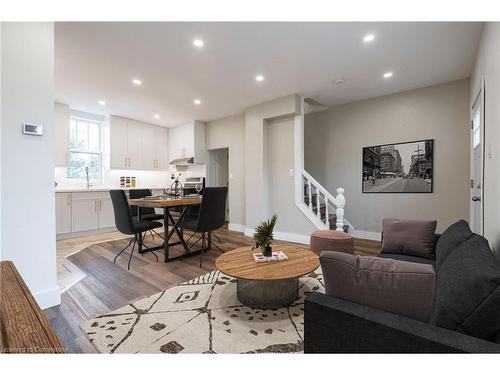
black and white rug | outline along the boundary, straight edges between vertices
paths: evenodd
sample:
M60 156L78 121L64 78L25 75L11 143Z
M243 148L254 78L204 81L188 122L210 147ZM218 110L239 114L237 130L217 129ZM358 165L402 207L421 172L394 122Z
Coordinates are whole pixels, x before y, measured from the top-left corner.
M303 327L304 297L312 291L324 292L324 287L321 268L300 279L299 298L292 306L276 309L262 310L244 306L236 298L236 280L217 271L211 272L149 297L130 304L108 314L103 315L81 324L81 328L99 352L104 353L294 353L303 351Z

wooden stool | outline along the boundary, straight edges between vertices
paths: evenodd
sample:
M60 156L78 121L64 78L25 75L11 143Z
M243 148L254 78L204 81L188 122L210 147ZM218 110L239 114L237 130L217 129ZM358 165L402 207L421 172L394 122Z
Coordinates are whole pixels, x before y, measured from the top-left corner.
M333 230L317 230L311 234L310 239L310 249L314 252L319 255L323 251L334 251L347 253L354 254L354 240L351 234L339 231Z

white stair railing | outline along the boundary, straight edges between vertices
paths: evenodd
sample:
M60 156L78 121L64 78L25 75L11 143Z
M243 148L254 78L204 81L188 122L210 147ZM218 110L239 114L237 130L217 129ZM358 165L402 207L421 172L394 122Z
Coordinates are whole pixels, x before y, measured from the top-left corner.
M318 228L323 229L330 229L330 212L335 212L336 220L335 225L336 231L344 231L345 225L351 226L344 218L344 210L345 204L344 189L340 187L337 190L337 196L333 197L325 188L308 173L304 170L302 170L302 185L304 189L302 194L301 207L302 211L306 210L305 214L309 217Z

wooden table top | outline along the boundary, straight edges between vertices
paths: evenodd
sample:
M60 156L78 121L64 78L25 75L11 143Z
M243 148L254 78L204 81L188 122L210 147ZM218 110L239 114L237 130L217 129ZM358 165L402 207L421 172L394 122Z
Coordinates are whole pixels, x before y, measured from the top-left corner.
M289 260L277 262L266 262L258 263L254 261L250 247L244 247L229 251L223 254L216 259L216 268L221 272L232 277L241 279L258 281L283 280L303 276L313 271L319 267L319 257L309 250L295 246L283 246L277 245L272 247L274 251L283 251L287 256ZM261 249L254 249L255 253Z
M200 197L187 198L185 197L169 197L171 198L153 199L128 199L129 204L142 207L149 207L158 208L169 207L186 206L197 205L201 204L202 198Z

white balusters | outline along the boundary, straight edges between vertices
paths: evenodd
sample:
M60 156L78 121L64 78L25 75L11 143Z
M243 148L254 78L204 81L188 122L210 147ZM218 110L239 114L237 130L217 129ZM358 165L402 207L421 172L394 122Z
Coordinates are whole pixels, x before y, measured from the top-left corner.
M321 221L320 198L320 193L317 187L316 188L316 204L317 212L316 214L319 220Z
M308 205L310 209L311 211L312 209L312 195L311 186L311 182L308 178L307 183L308 181Z
M325 197L325 216L326 220L325 222L327 229L330 229L329 214L329 206L330 202L328 200L326 196Z
M334 205L335 203L336 209L336 230L339 231L343 231L344 221L344 216L345 198L343 194L344 193L344 189L340 187L337 190L337 194L338 194L335 198Z

